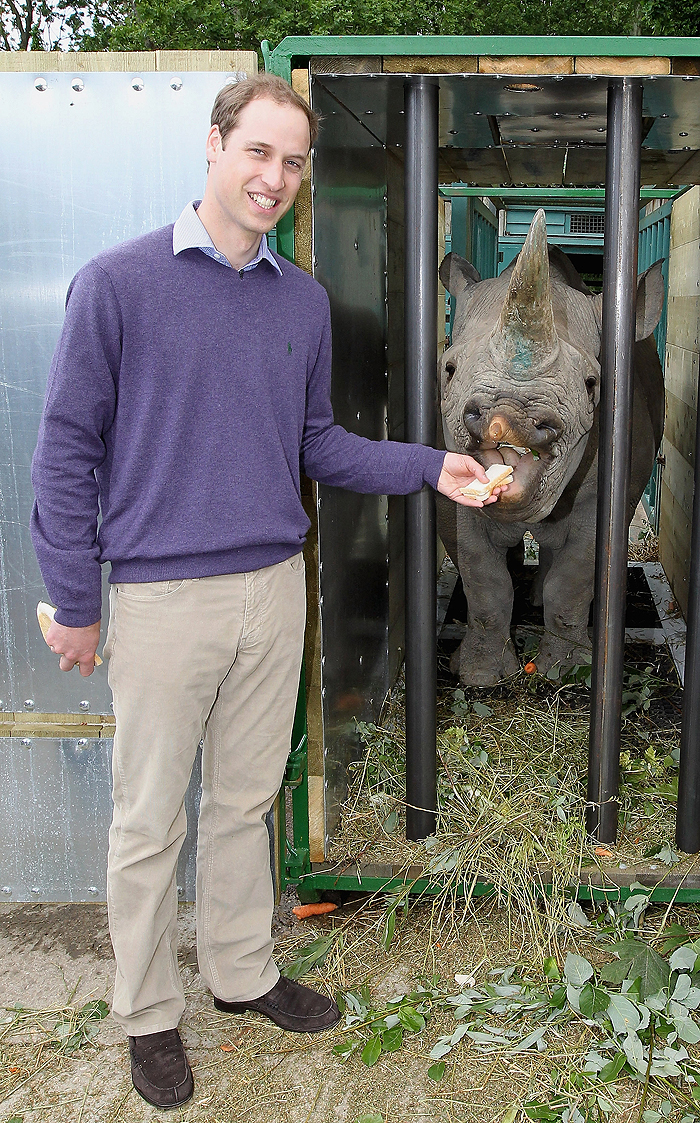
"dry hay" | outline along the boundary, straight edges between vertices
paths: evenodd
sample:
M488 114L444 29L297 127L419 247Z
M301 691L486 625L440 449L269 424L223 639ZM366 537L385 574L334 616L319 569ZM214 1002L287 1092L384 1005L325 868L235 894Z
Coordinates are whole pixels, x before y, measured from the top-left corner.
M551 946L557 932L581 915L572 907L572 892L587 868L625 869L644 864L662 879L668 868L663 859L674 864L674 874L692 869L696 860L672 854L679 740L674 718L679 711L678 685L660 678L666 665L631 667L625 679L628 716L624 723L621 764L620 825L617 844L600 848L585 834L585 816L588 734L587 690L574 681L562 685L522 673L492 692L445 689L440 700L438 738L438 825L436 835L420 843L405 840L405 733L401 692L395 693L380 726L358 723L365 755L357 764L339 830L332 841L328 861L349 872L368 863L392 864L397 871L420 866L432 880L444 882L440 914L453 916L469 902L478 878L491 883L513 929L527 929L537 946ZM651 861L643 856L658 846L664 857Z

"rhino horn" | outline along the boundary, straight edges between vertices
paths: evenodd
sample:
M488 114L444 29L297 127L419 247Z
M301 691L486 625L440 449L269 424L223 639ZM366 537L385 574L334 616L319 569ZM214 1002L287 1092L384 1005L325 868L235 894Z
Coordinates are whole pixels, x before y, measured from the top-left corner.
M519 379L528 379L534 376L553 361L559 346L554 319L550 280L545 211L539 208L532 222L525 242L516 262L498 324L491 338L491 350L499 366L506 367Z

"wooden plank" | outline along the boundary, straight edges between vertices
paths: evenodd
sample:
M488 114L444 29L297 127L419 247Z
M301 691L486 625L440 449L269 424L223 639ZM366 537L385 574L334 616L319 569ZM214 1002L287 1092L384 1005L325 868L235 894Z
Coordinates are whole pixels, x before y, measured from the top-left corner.
M382 61L381 56L322 56L311 58L310 63L311 73L316 74L382 73Z
M681 402L693 410L697 409L698 380L700 376L700 354L696 351L692 351L679 347L674 344L667 344L664 371L664 379L667 393L671 393Z
M480 56L478 60L478 69L480 73L507 75L535 75L568 74L574 73L574 58L565 56Z
M251 51L216 50L156 50L156 70L162 72L183 71L224 71L230 73L244 73L251 77L258 73L258 53Z
M660 509L659 556L673 593L684 614L687 614L688 598L688 581L691 533L690 518L679 506L667 485L662 481Z
M308 780L309 837L310 858L311 862L323 862L325 858L325 813L324 778L320 775L309 775Z
M685 57L681 58L673 58L671 61L671 72L675 75L700 75L700 58L696 57Z
M671 253L678 247L690 241L700 240L700 187L694 187L674 201L671 214L670 239L670 247Z
M116 72L139 73L159 71L207 71L244 72L249 75L256 74L258 69L257 53L249 51L230 51L196 50L192 51L121 52L46 52L42 51L20 52L0 52L0 72L22 72L39 73L58 72L73 73L96 72Z
M697 411L671 393L666 388L666 406L664 432L664 439L679 452L684 461L694 469L695 459L695 434L697 415Z
M684 349L697 352L700 348L700 296L678 296L670 294L668 298L667 311L667 338L668 342ZM671 266L669 270L670 276L672 272Z
M142 73L156 70L156 52L45 52L41 51L21 52L9 52L1 51L0 56L0 72L26 72L37 73L60 72L74 73L91 72L119 72Z
M664 440L663 446L666 463L664 470L664 482L679 505L689 518L692 516L692 506L694 485L692 468L670 441Z
M617 58L594 56L578 56L575 60L575 73L617 76L639 76L667 74L671 73L670 59L661 57L641 57Z
M671 250L689 241L700 239L700 186L694 186L673 201L671 214L670 243Z
M670 297L694 298L699 302L697 306L697 316L700 320L700 243L699 239L687 240L683 245L677 245L670 251L668 292Z
M386 56L383 60L383 71L387 73L420 73L433 74L476 73L478 69L478 59L474 56L436 56L427 57L405 56Z

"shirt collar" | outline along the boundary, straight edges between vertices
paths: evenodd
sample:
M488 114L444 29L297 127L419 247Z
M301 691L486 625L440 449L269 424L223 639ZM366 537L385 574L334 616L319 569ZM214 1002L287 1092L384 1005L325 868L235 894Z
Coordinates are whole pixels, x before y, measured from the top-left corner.
M198 215L196 210L200 200L189 202L173 225L173 254L177 255L185 249L197 248L228 267L232 267L229 261L216 248L204 225ZM239 272L251 270L264 259L272 265L280 276L283 270L269 248L266 236L263 233L256 257Z

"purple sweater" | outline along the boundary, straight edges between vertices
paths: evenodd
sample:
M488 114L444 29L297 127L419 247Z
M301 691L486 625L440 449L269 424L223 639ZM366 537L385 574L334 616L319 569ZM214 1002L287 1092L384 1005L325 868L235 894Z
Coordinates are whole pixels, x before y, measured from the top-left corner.
M330 402L331 344L328 297L320 284L281 257L282 277L265 261L242 275L193 248L173 256L172 225L102 253L80 270L69 288L65 325L53 360L32 471L36 501L30 522L33 541L48 593L59 609L55 619L67 626L87 626L101 616L101 562L110 561L112 582L141 582L210 576L258 569L286 559L301 550L309 524L300 499L300 469L319 482L366 493L405 494L437 483L445 453L418 445L368 441L334 424Z

